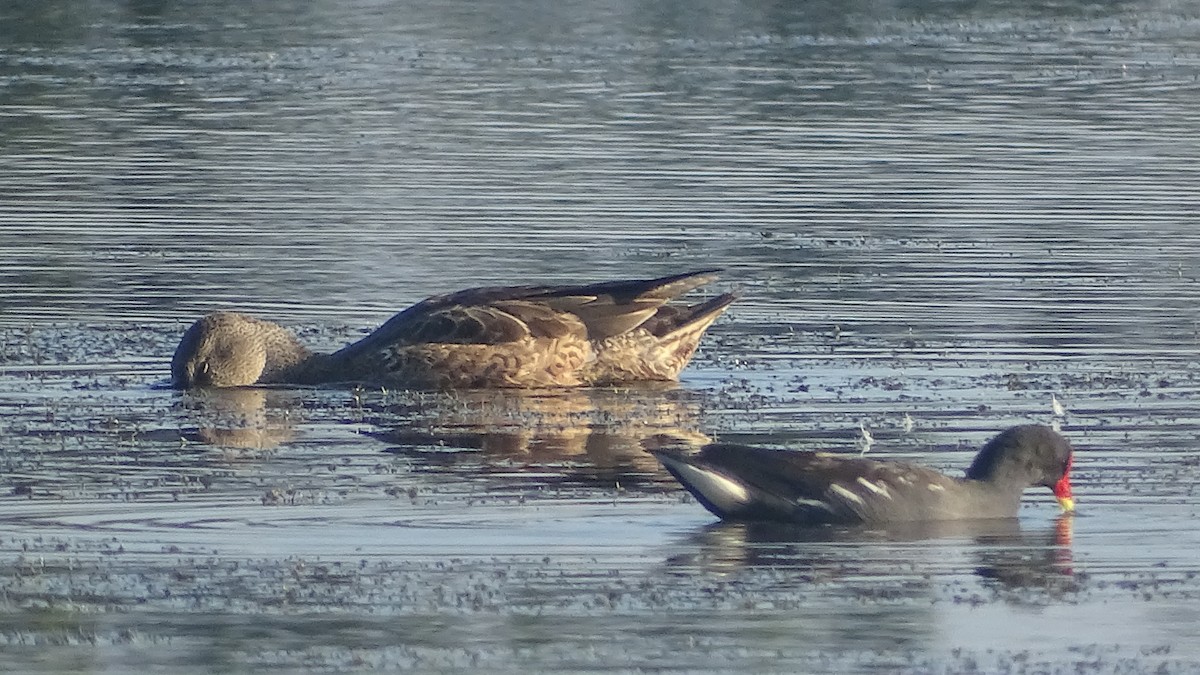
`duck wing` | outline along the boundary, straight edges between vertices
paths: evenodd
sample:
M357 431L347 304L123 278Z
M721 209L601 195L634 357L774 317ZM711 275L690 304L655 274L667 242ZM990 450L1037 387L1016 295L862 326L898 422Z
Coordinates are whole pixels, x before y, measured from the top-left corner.
M627 332L646 322L669 300L717 278L713 271L701 271L648 280L617 281L575 286L541 286L481 287L430 297L395 315L372 334L338 352L334 357L346 359L389 346L429 343L473 344L502 344L530 338L554 338L575 337L597 340Z
M370 335L334 354L334 358L349 360L384 349L422 344L460 344L497 345L516 342L531 338L560 338L586 335L586 329L577 318L537 303L518 300L506 300L483 304L444 304L427 300L399 313Z
M647 280L627 280L597 283L588 285L545 288L541 294L531 297L558 311L574 315L586 326L588 337L593 340L601 340L631 331L664 314L673 317L683 311L666 305L671 300L717 279L717 270L705 270Z

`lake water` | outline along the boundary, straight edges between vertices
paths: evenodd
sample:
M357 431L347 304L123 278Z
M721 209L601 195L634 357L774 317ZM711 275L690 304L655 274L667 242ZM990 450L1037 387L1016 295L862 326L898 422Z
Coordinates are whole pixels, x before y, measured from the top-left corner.
M313 670L1046 672L1200 670L1200 529L1196 527L1200 458L1200 255L1200 15L1189 3L749 2L203 2L15 0L0 11L0 670L56 672ZM474 285L642 278L707 267L725 268L719 290L738 289L744 296L712 330L678 388L515 395L285 389L181 394L163 388L172 351L187 323L213 308L237 308L287 323L317 348L345 345L422 296ZM864 532L716 525L641 449L652 436L726 440L857 453L861 426L876 437L870 452L960 471L985 439L1012 423L1057 422L1076 445L1077 518L1061 520L1049 495L1029 493L1018 522Z

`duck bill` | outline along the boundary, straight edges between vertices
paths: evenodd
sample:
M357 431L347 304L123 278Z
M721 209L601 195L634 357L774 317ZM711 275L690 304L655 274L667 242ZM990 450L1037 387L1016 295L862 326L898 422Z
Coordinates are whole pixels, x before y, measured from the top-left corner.
M1072 495L1072 491L1068 475L1064 475L1052 488L1055 497L1064 513L1073 513L1075 510L1075 503Z

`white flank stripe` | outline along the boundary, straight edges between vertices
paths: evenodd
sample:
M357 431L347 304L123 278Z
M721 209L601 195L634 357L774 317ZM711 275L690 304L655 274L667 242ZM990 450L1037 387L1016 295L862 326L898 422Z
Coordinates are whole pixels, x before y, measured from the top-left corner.
M881 483L874 483L867 479L861 476L857 478L857 482L868 490L885 498L891 499L892 498L885 484Z
M864 500L859 496L846 488L836 484L830 485L830 491L847 501L851 501L860 505L865 505Z
M833 512L833 509L830 505L823 501L803 498L799 498L794 501L797 506L815 508L819 508L825 511Z

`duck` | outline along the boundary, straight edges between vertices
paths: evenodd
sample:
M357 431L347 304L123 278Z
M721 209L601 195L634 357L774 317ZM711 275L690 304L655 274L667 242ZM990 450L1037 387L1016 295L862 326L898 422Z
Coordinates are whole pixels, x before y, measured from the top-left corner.
M717 280L719 270L702 270L651 279L611 281L579 285L535 285L471 288L428 298L396 314L368 336L333 353L317 353L304 346L292 331L278 324L235 311L217 311L201 317L186 330L171 360L171 385L179 390L200 387L236 387L278 384L317 385L347 383L407 389L459 389L595 387L675 381L694 354L705 331L738 297L728 292L691 305L670 303L680 296Z
M1074 450L1066 437L1046 425L1025 424L1003 430L983 446L962 478L948 476L934 469L907 462L878 460L820 452L787 450L725 443L706 444L692 455L678 448L659 448L650 450L668 471L711 513L725 521L770 521L806 525L883 525L897 523L1016 517L1024 490L1037 485L1050 488L1064 513L1075 512L1070 477Z

